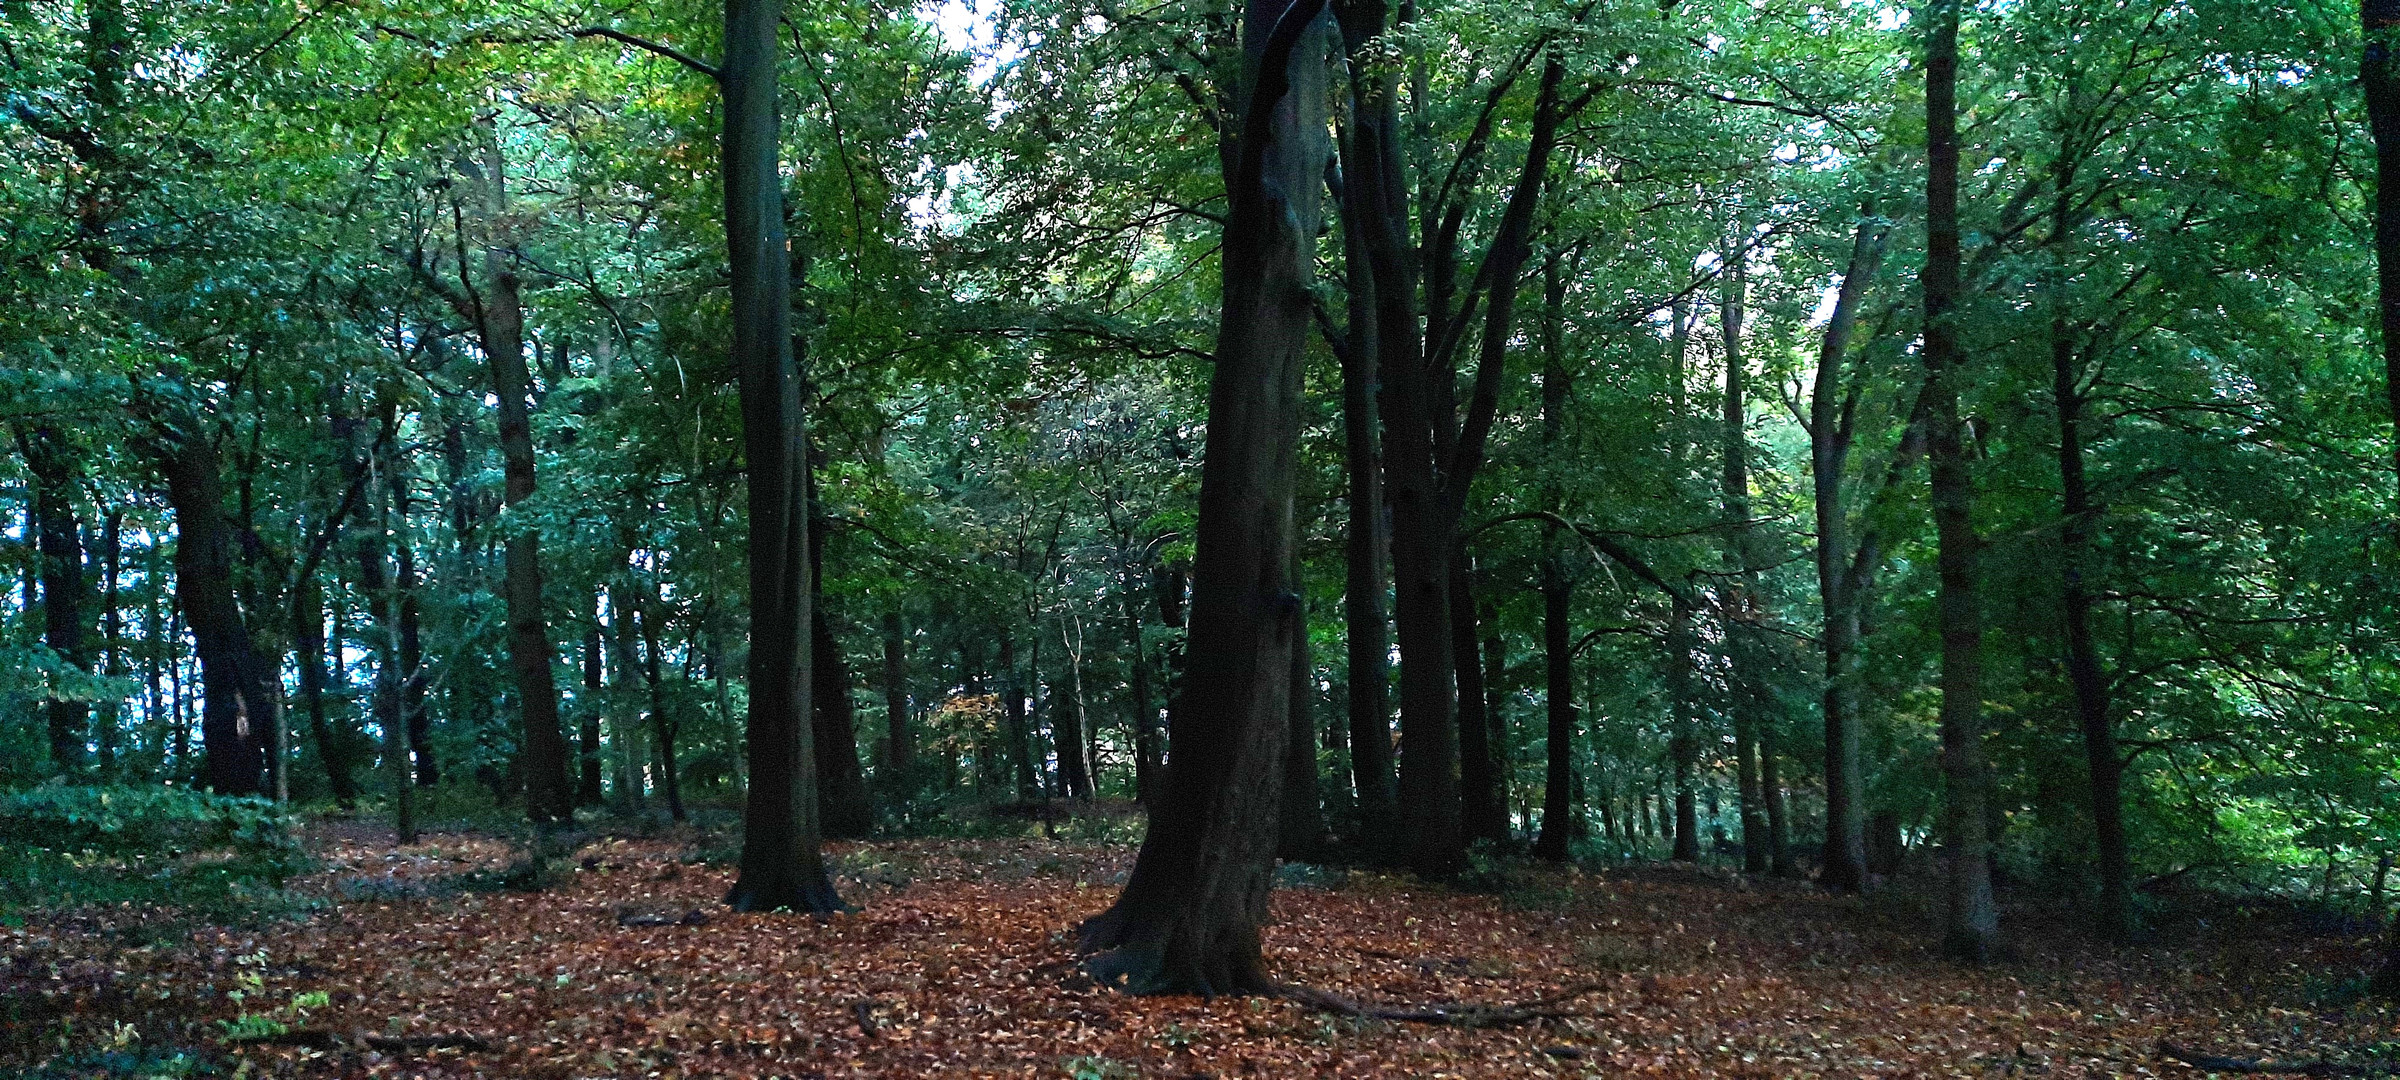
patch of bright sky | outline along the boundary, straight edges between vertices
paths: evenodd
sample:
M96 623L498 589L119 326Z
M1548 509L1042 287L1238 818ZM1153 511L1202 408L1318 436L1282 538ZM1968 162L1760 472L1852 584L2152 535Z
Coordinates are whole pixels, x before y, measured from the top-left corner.
M931 21L948 47L975 58L969 78L978 87L986 85L1002 66L1017 59L1022 51L1017 45L1000 42L997 23L999 0L929 0L917 9Z

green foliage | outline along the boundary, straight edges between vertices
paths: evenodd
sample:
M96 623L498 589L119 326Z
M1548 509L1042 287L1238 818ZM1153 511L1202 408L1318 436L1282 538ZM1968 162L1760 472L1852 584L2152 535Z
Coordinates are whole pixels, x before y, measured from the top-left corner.
M202 910L264 912L286 905L274 888L308 864L291 817L265 800L223 797L176 788L79 788L48 786L0 797L0 880L8 886L0 914L14 917L25 908L130 902L188 905Z

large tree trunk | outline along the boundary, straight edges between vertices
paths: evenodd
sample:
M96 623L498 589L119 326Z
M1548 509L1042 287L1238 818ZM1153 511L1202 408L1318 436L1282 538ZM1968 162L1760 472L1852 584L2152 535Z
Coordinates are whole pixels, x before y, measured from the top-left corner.
M1227 167L1228 214L1223 232L1223 295L1197 519L1195 567L1185 674L1169 720L1170 762L1132 878L1112 908L1082 925L1078 943L1094 976L1140 992L1236 992L1269 988L1261 950L1290 716L1291 666L1301 622L1293 556L1293 507L1302 363L1311 323L1309 285L1325 163L1326 48L1317 26L1322 0L1250 0L1244 16L1241 127Z
M1933 512L1938 541L1939 617L1942 646L1940 723L1946 791L1944 829L1950 876L1944 940L1946 950L1973 963L1988 960L1997 941L1997 914L1990 874L1990 847L1987 824L1988 772L1982 744L1981 626L1976 562L1979 540L1972 525L1973 489L1959 402L1964 360L1957 324L1962 275L1958 213L1957 48L1961 0L1931 0L1926 8L1927 212L1928 247L1923 271L1924 361L1934 389L1928 441Z
M808 530L805 521L806 439L797 372L791 346L790 262L780 186L777 39L778 5L765 0L726 0L722 161L732 288L732 359L738 373L746 463L751 634L746 752L749 773L742 856L728 903L740 910L794 909L821 912L843 909L821 859L811 701L811 657L801 638L813 624Z
M1851 254L1823 335L1811 396L1809 424L1815 521L1819 540L1815 554L1822 617L1820 639L1824 660L1823 711L1826 835L1820 884L1839 893L1863 889L1867 873L1854 655L1860 632L1859 599L1852 592L1848 510L1844 503L1847 457L1853 438L1851 399L1844 398L1842 372L1858 310L1881 256L1889 228L1869 204L1863 206Z
M1534 850L1536 858L1562 862L1569 856L1576 808L1571 799L1575 780L1572 759L1577 716L1573 695L1571 606L1572 590L1556 525L1546 529L1540 579L1544 605L1543 638L1546 731L1545 736L1546 765L1542 825ZM1564 312L1566 283L1559 256L1553 255L1543 262L1541 437L1544 461L1552 469L1564 468L1561 451L1570 379L1566 368ZM1563 493L1556 475L1543 479L1543 507L1554 514L1563 514Z
M1398 854L1397 800L1390 732L1388 670L1391 637L1385 605L1388 582L1384 567L1387 538L1378 425L1376 363L1380 354L1376 270L1361 230L1374 212L1373 171L1346 172L1340 192L1348 302L1348 343L1341 356L1348 507L1344 603L1348 738L1362 853L1375 862L1392 863ZM1378 134L1353 82L1353 113L1341 152L1345 170L1375 152L1359 143Z
M70 452L57 429L43 426L18 432L17 441L33 478L32 507L43 613L44 641L67 665L87 671L89 663L84 644L84 593L82 544L73 502L77 482ZM44 706L47 739L53 768L61 775L78 778L83 772L91 708L83 701L53 696Z
M176 524L176 590L178 606L197 644L203 685L202 740L205 759L201 783L220 794L253 795L265 792L265 740L278 704L271 675L255 655L233 583L233 531L225 515L220 456L193 419L179 430L162 433L159 458Z

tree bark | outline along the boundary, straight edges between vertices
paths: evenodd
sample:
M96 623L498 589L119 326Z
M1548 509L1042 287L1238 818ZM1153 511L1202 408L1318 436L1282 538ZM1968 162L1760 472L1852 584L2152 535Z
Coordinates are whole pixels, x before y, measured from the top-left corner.
M295 600L295 618L299 668L299 688L311 735L327 775L330 790L339 808L346 812L354 808L358 793L346 732L338 734L328 716L324 697L328 680L325 666L327 649L323 585L317 575L312 574L299 582Z
M651 589L641 595L638 626L644 647L644 677L649 703L649 715L659 770L659 787L668 807L670 821L687 821L687 813L680 791L680 777L676 741L681 721L668 708L663 683L663 660L657 598Z
M233 531L226 517L220 458L193 418L176 430L162 431L157 451L176 525L175 583L178 607L192 633L199 653L203 691L201 732L204 761L201 783L222 795L255 795L265 791L264 735L270 730L273 710L278 707L271 677L255 655L233 583Z
M84 592L82 543L74 507L76 476L71 454L59 432L47 425L19 431L16 439L33 478L33 511L43 614L44 642L66 664L80 671L90 670L84 642ZM77 779L85 772L85 748L92 710L86 702L55 695L44 706L47 740L53 767L59 775Z
M2392 48L2396 28L2400 28L2400 0L2360 0L2364 45L2360 77L2376 151L2377 193L2373 236L2377 258L2381 340L2387 383L2387 406L2396 428L2392 452L2395 468L2400 470L2400 197L2392 193L2400 193L2400 71L2395 70ZM2395 970L2392 979L2400 984L2400 970Z
M439 783L440 772L431 742L430 724L431 712L427 704L427 676L424 658L419 580L412 543L407 534L407 495L403 489L395 492L395 516L400 527L391 536L396 557L395 585L398 622L398 653L403 677L400 689L400 712L406 729L415 786L429 789Z
M812 707L821 822L827 837L858 839L873 834L876 813L868 791L856 747L855 716L849 667L824 613L821 597L812 606L812 641L814 670L819 674Z
M1770 848L1760 772L1759 745L1766 696L1758 668L1756 622L1760 617L1754 540L1748 522L1750 514L1747 450L1746 358L1744 354L1747 255L1738 242L1728 255L1720 315L1725 367L1722 397L1722 508L1728 522L1727 557L1737 572L1720 593L1725 598L1724 643L1729 661L1736 748L1736 768L1745 873L1763 873L1769 869Z
M1578 811L1571 799L1575 779L1572 758L1577 715L1573 694L1571 587L1556 524L1545 530L1541 575L1545 701L1545 742L1546 764L1542 825L1533 853L1545 861L1562 862L1570 855L1571 821ZM1545 476L1542 492L1543 506L1553 514L1564 514L1563 489L1554 471L1564 466L1561 454L1570 385L1565 353L1565 279L1559 256L1553 255L1543 262L1542 358L1540 435L1544 462L1553 473Z
M780 186L777 39L778 5L766 0L726 0L722 170L732 287L732 359L738 373L746 464L751 635L746 746L749 773L743 851L728 903L739 910L792 909L825 912L843 908L822 862L813 725L810 720L812 662L801 636L813 625L808 528L805 521L806 443L798 376L792 351L790 262Z
M1244 14L1240 135L1229 156L1221 264L1224 286L1198 509L1195 566L1185 678L1169 719L1170 763L1131 879L1113 907L1082 925L1078 938L1086 969L1102 981L1142 992L1239 992L1269 989L1261 947L1289 727L1292 659L1300 628L1300 598L1292 578L1295 482L1302 361L1311 324L1310 280L1325 160L1326 48L1317 28L1323 0L1250 0Z
M1289 664L1289 704L1277 856L1288 861L1314 861L1321 858L1324 845L1324 822L1319 801L1318 742L1314 710L1315 683L1307 636L1305 602L1301 603ZM1291 575L1296 594L1304 591L1296 547Z
M1371 168L1349 173L1352 163L1369 159L1376 152L1359 141L1379 137L1381 130L1365 118L1371 108L1360 100L1359 85L1373 81L1363 76L1352 83L1352 111L1340 151L1346 173L1339 193L1348 299L1348 343L1341 356L1348 511L1344 603L1348 740L1357 803L1361 853L1374 862L1393 863L1399 850L1397 802L1390 725L1389 680L1390 629L1384 600L1387 592L1385 506L1378 426L1376 363L1380 353L1378 284L1368 244L1361 231L1374 213L1374 196L1366 187L1377 178Z
M2095 599L2089 582L2099 513L2089 489L2084 462L2082 365L2062 309L2063 297L2054 295L2050 332L2053 367L2053 393L2059 436L2057 456L2062 485L2061 563L2062 579L2061 614L2065 630L2066 668L2085 749L2100 876L2099 911L2104 932L2120 938L2132 931L2130 857L2122 801L2123 764L2110 711L2109 692L2091 625ZM2063 223L2066 202L2062 192L2060 217Z
M1670 751L1673 785L1673 860L1693 863L1699 860L1696 786L1700 749L1700 735L1692 684L1694 677L1692 652L1695 647L1691 604L1679 596L1673 600L1668 631L1667 681L1670 715Z
M886 717L886 732L884 766L892 774L890 783L879 773L878 786L884 788L887 799L903 795L914 765L915 750L908 709L907 643L900 610L896 602L885 610L882 619L883 643L882 670Z
M1480 649L1483 638L1472 588L1470 560L1464 553L1454 553L1451 563L1449 609L1451 613L1460 756L1461 828L1467 842L1505 843L1508 831L1493 743L1489 696Z
M581 660L585 696L578 704L578 767L577 804L581 806L599 806L603 801L601 749L602 696L605 684L602 629L596 601L592 610L592 620L586 629Z
M1135 798L1147 805L1156 793L1161 762L1155 707L1152 700L1150 656L1144 640L1141 597L1135 567L1129 564L1125 572L1121 596L1124 609L1125 646L1128 658L1127 691L1130 734L1135 750Z
M1826 835L1820 884L1837 892L1858 892L1865 886L1867 870L1854 655L1860 632L1859 599L1849 590L1851 559L1848 510L1844 502L1847 459L1852 440L1852 400L1844 397L1842 374L1858 310L1879 262L1890 227L1876 215L1871 201L1862 208L1851 253L1822 337L1810 406L1812 489L1818 543L1815 555L1822 618L1820 638L1824 661L1823 705Z
M1943 945L1952 954L1975 964L1989 959L1997 943L1997 914L1990 874L1990 847L1987 823L1988 771L1982 746L1981 631L1977 563L1979 540L1973 526L1973 483L1966 454L1959 400L1964 361L1957 325L1961 281L1956 94L1960 0L1929 0L1925 57L1928 158L1927 207L1928 248L1922 278L1924 317L1924 360L1934 391L1928 441L1939 582L1938 606L1942 647L1940 724L1946 791L1944 827L1950 874Z

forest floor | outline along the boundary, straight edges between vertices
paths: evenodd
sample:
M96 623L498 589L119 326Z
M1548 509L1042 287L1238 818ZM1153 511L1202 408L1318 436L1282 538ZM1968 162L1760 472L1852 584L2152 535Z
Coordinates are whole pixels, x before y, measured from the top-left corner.
M1709 870L1524 871L1498 896L1451 892L1374 874L1331 874L1275 893L1267 958L1282 979L1380 1005L1525 1002L1586 990L1533 1022L1482 1029L1350 1018L1278 999L1129 998L1078 976L1068 928L1108 904L1131 849L1037 841L908 841L832 847L843 891L862 910L828 918L726 911L729 869L700 860L692 837L598 839L558 864L558 878L538 893L491 887L518 850L476 833L434 835L399 851L363 825L318 828L318 869L291 887L314 900L283 915L217 926L158 910L84 909L0 930L0 1076L821 1077L1007 1076L1082 1079L1271 1077L2203 1075L2160 1055L2161 1040L2215 1055L2363 1062L2400 1050L2400 1013L2354 1000L2369 944L2360 933L2311 935L2293 918L2224 905L2167 920L2155 945L2114 950L2092 940L2066 909L2023 899L2006 910L2013 957L1981 971L1945 964L1926 947L1928 917L1893 887L1880 899L1832 898L1798 882L1756 882Z

